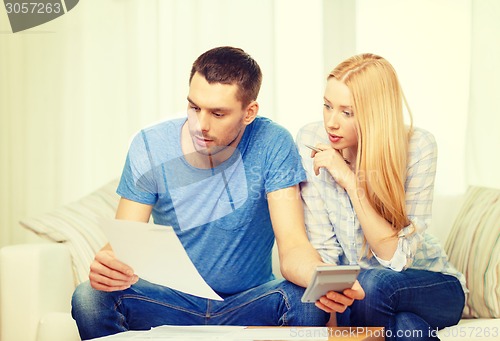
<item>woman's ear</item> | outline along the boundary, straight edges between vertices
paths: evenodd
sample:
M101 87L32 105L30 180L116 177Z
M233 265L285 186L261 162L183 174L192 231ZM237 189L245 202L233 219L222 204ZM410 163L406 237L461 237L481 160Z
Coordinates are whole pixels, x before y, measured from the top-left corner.
M258 114L259 106L258 102L254 101L253 101L247 106L245 116L243 122L246 125L248 125L253 122L257 115Z

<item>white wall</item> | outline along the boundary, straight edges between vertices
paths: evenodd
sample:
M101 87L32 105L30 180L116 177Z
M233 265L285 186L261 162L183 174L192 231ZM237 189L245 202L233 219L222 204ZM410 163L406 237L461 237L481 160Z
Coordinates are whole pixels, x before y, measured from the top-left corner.
M275 82L274 94L275 112L272 117L287 128L295 138L300 127L314 119L321 119L323 86L323 27L322 16L323 10L322 1L284 0L276 0L275 5L275 28L274 32L275 68L269 76L274 78ZM266 75L263 82L267 81Z
M340 61L346 59L356 53L356 23L357 19L356 8L356 1L350 0L324 0L323 21L324 32L323 37L323 48L325 57L323 82L326 83L326 77Z
M470 63L471 0L358 0L356 8L356 52L371 52L379 54L389 60L396 69L413 114L414 124L430 131L435 135L439 147L438 168L436 179L436 193L459 193L464 191L466 186L465 165L466 129L468 111Z
M17 222L24 217L40 213L77 199L120 174L131 136L140 128L171 116L185 108L189 73L192 63L198 55L212 47L226 45L242 47L258 61L264 73L264 81L259 99L262 115L280 121L293 132L308 120L305 113L321 94L322 60L322 2L267 0L213 0L209 1L187 0L86 0L58 19L24 32L11 34L6 12L0 8L0 245L25 241L29 237ZM303 113L295 117L294 112Z
M42 212L76 199L109 180L119 175L131 135L143 126L167 117L184 108L189 69L194 59L206 49L220 45L239 45L256 58L264 71L264 81L260 97L261 114L274 119L295 134L304 123L321 119L321 100L326 73L351 54L369 51L380 54L393 63L399 75L414 115L415 124L434 132L439 145L439 161L436 188L437 192L451 194L463 191L468 182L499 186L500 162L494 151L499 144L498 85L500 52L495 38L499 35L499 3L494 0L254 0L150 0L86 0L62 17L29 31L12 34L4 10L0 7L0 245L25 241L27 237L17 223L22 217ZM469 115L469 77L473 69L471 110Z
M471 53L472 59L469 114L467 122L467 143L466 150L467 154L466 173L469 184L500 188L500 159L498 150L500 146L500 101L498 100L500 92L500 45L499 41L500 33L500 2L496 0L472 1L473 18L472 23L472 40Z

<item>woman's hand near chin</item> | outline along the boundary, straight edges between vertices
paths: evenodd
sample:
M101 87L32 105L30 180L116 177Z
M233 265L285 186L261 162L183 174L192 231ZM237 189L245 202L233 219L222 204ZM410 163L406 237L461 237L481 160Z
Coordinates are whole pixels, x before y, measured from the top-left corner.
M325 144L319 144L314 146L322 151L312 151L311 157L314 158L313 165L315 174L319 176L320 169L323 168L327 170L338 184L344 188L355 184L355 175L342 155L339 151L334 149L330 146Z

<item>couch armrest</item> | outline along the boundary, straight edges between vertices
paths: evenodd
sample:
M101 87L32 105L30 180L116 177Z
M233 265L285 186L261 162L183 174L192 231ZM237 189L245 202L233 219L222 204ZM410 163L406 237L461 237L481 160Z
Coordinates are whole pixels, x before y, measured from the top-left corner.
M74 286L70 254L66 246L61 244L48 243L46 244L23 244L4 247L0 251L0 339L8 341L35 341L40 318L48 312L70 312L71 298Z

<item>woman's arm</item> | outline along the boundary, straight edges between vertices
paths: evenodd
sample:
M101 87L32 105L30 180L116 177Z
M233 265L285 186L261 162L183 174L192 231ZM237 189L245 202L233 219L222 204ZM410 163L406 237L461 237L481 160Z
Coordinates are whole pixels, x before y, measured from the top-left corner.
M365 194L357 190L355 174L345 162L339 153L327 145L321 146L324 151L314 155L314 163L315 171L319 173L320 168L326 168L337 182L346 189L367 241L372 251L382 265L399 271L410 265L417 250L423 239L424 232L430 222L437 157L437 148L435 140L431 134L420 130L416 130L410 141L409 160L407 170L407 177L405 186L406 194L406 209L411 224L402 229L396 237L391 225L380 215L369 202Z
M325 206L325 204L318 187L322 185L326 186L331 184L319 183L313 179L307 170L307 181L300 184L300 189L302 201L304 209L304 217L307 234L311 243L320 254L322 258L326 263L333 264L340 264L340 258L344 252L337 238L336 232L329 219L329 214Z
M336 150L327 145L319 145L317 146L324 151L318 152L313 152L314 160L314 171L319 174L319 169L324 168L330 173L337 183L345 189L349 196L355 212L362 228L366 239L371 248L379 258L386 260L390 260L393 256L396 250L398 242L398 238L394 234L391 224L384 219L373 207L364 193L358 190L356 183L356 175L346 162L340 153Z

